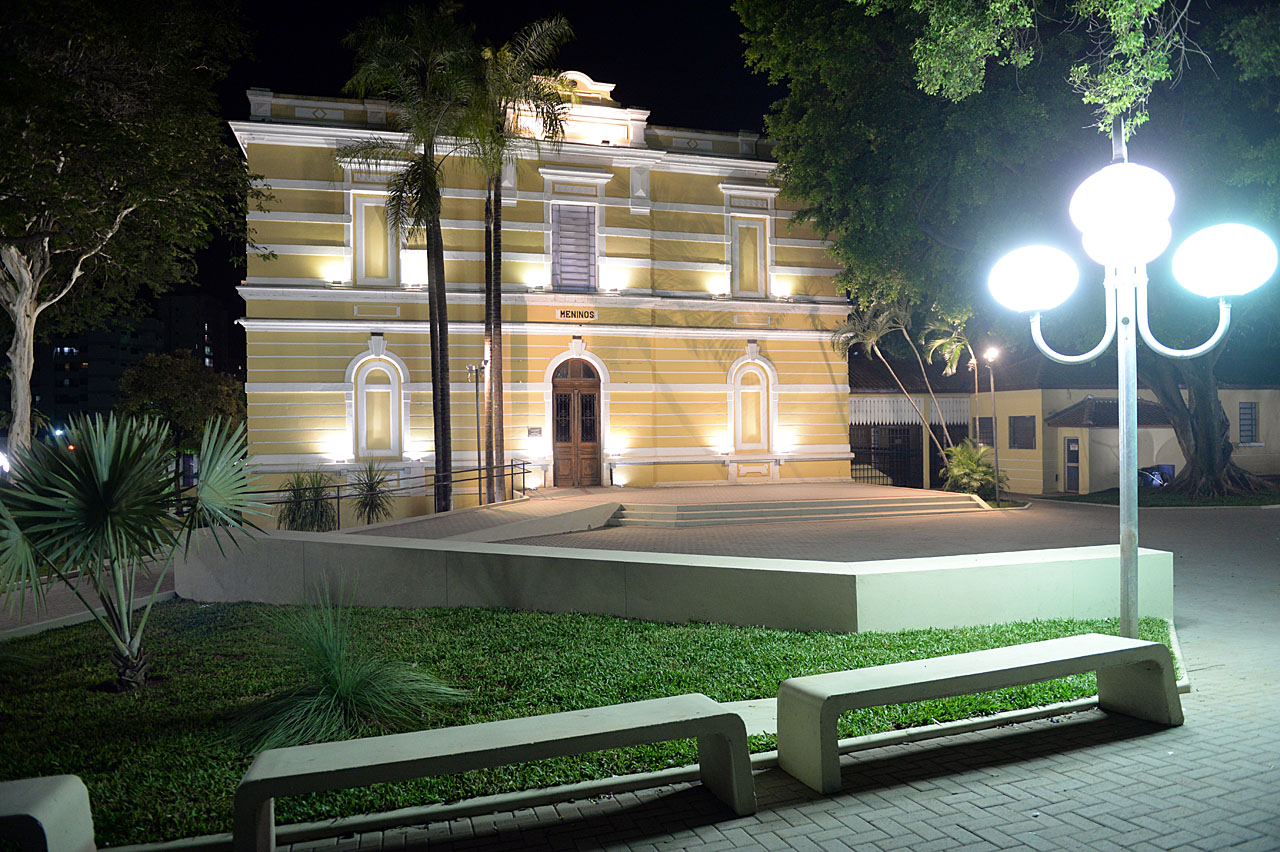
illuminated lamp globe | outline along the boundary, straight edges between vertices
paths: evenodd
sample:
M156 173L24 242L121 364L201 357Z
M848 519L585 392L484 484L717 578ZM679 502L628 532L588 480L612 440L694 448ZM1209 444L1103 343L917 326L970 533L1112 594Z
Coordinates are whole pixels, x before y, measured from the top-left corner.
M1154 169L1127 162L1110 164L1087 178L1073 194L1069 208L1070 218L1084 236L1084 248L1092 259L1104 265L1143 264L1157 257L1168 244L1169 232L1167 221L1174 207L1174 192L1168 180Z
M1267 235L1253 227L1237 224L1222 224L1203 229L1189 237L1176 251L1173 258L1173 274L1182 286L1193 293L1207 297L1226 297L1246 294L1264 283L1275 273L1277 266L1277 247Z
M1079 278L1078 268L1072 258L1064 252L1051 246L1036 245L1019 248L1007 254L996 263L989 276L988 285L993 297L1002 305L1012 310L1021 312L1050 310L1066 301L1076 289Z
M1070 201L1069 212L1072 221L1080 231L1086 232L1114 225L1123 225L1134 220L1152 221L1167 220L1171 214L1174 206L1174 191L1168 180L1156 170L1132 163L1122 162L1112 164L1091 175L1077 188Z
M1136 266L1149 263L1163 253L1169 244L1172 234L1168 220L1148 221L1134 220L1123 226L1109 227L1084 232L1082 239L1083 248L1092 260L1105 266Z

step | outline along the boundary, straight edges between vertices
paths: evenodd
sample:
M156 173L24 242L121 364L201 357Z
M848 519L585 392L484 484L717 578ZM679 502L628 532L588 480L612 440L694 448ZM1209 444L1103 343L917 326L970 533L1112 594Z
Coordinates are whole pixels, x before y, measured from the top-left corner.
M624 518L683 519L756 517L763 518L824 514L854 515L865 513L879 513L889 510L948 509L953 508L976 509L981 508L968 497L945 497L926 501L894 498L871 501L793 501L769 503L699 505L623 504L619 516Z
M616 517L609 522L608 526L642 526L666 528L677 528L721 525L825 521L848 520L863 520L884 518L969 513L975 513L985 511L973 503L970 507L919 509L898 509L879 512L864 512L844 514L794 515L776 517L758 516L729 518L719 517L695 518L630 518L622 516Z

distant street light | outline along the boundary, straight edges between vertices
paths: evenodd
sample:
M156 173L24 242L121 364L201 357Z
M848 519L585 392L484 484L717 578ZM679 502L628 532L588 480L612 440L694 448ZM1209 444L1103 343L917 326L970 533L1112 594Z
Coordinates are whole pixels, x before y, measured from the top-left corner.
M994 452L995 500L996 508L999 508L1000 500L1000 494L998 444L998 422L996 410L996 400L994 374L994 363L1001 351L995 347L990 347L983 353L989 370L990 385L992 432L992 439Z
M1230 297L1250 292L1271 278L1277 266L1277 250L1271 239L1253 227L1237 224L1211 226L1189 237L1173 255L1173 273L1183 287L1202 296L1218 298L1220 315L1217 329L1205 343L1189 349L1172 349L1156 340L1149 327L1146 264L1158 257L1171 241L1169 220L1175 197L1168 179L1153 169L1127 162L1122 120L1117 120L1113 129L1113 163L1087 178L1076 190L1068 207L1073 222L1081 232L1085 253L1105 268L1105 330L1101 342L1088 352L1074 356L1059 354L1045 342L1041 329L1041 312L1059 306L1077 287L1079 272L1071 258L1055 247L1035 246L1020 248L1003 257L990 272L989 287L994 297L1011 310L1031 312L1031 336L1042 353L1058 363L1075 364L1092 361L1118 339L1120 478L1121 634L1136 638L1138 622L1137 412L1136 331L1152 350L1172 358L1192 358L1209 351L1223 339L1230 321Z

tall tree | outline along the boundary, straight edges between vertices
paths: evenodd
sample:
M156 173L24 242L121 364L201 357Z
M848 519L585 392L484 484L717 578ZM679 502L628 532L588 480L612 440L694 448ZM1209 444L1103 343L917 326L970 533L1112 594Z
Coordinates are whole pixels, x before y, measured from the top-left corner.
M396 234L422 233L428 254L428 298L435 470L434 499L436 512L452 509L453 481L448 316L441 215L441 177L444 161L453 152L451 140L464 128L468 105L474 96L479 73L471 29L457 21L458 4L448 1L431 7L417 6L380 18L365 20L347 40L356 50L355 71L346 88L359 97L384 97L394 106L389 116L401 133L400 138L379 137L339 148L338 157L370 161L389 161L402 166L388 180L387 216L389 225Z
M480 85L463 142L486 176L485 229L485 298L484 353L489 365L485 377L485 461L488 500L506 499L506 477L494 476L495 466L505 464L503 388L504 356L502 341L502 168L514 159L514 144L518 138L536 146L540 140L556 143L562 137L565 110L572 91L549 66L561 46L574 36L567 19L558 15L526 25L502 46L481 48Z
M149 0L110 6L79 0L41 0L7 9L0 27L0 304L12 325L8 356L12 418L9 429L10 447L26 447L31 437L31 378L36 321L85 281L93 281L96 296L120 298L136 291L158 290L192 275L194 252L208 244L214 233L244 234L246 204L262 198L235 149L227 144L213 88L244 41L232 23L238 16L191 0Z
M872 302L861 308L853 310L845 321L832 332L832 346L848 359L855 349L860 349L867 358L877 357L889 372L901 392L909 402L941 456L945 458L945 449L912 395L907 390L891 364L882 351L881 344L891 334L899 332L911 341L907 327L909 320L908 310L903 303L878 303ZM923 375L936 408L937 402L927 376ZM943 430L949 446L951 442L944 421ZM921 370L924 375L924 368L922 363Z
M739 0L735 5L746 27L747 61L789 89L768 120L784 189L806 203L799 215L829 235L851 291L862 300L907 300L936 307L942 320L961 322L980 310L988 326L1005 325L982 288L991 263L1014 244L1061 240L1072 232L1064 208L1077 183L1100 166L1106 143L1081 128L1092 122L1104 126L1112 115L1155 119L1141 131L1143 160L1161 166L1179 188L1179 225L1200 225L1184 212L1222 206L1227 183L1257 223L1275 230L1274 190L1280 170L1267 142L1278 137L1274 111L1248 109L1250 86L1240 69L1268 82L1267 41L1251 38L1271 18L1224 30L1254 6L1244 2L1217 4L1193 27L1187 0L1083 0L1049 5L1010 0L958 4L944 0L821 0L803 5L777 0ZM1193 492L1232 490L1249 484L1231 464L1225 417L1212 382L1212 363L1153 364L1159 359L1144 353L1139 368L1167 373L1162 398L1189 461L1174 486ZM1091 322L1070 316L1051 325L1081 338ZM1182 321L1171 344L1194 342L1194 322ZM1215 63L1187 62L1189 50L1211 51ZM1167 261L1148 268L1154 283L1168 278ZM1169 388L1193 387L1185 404ZM1180 77L1176 89L1154 84Z
M153 417L168 427L169 448L173 457L173 489L175 494L181 493L182 455L197 451L207 426L215 419L233 426L245 424L246 404L244 385L230 375L219 373L201 363L190 351L181 350L170 354L151 354L123 373L120 383L121 397L118 410L126 416Z

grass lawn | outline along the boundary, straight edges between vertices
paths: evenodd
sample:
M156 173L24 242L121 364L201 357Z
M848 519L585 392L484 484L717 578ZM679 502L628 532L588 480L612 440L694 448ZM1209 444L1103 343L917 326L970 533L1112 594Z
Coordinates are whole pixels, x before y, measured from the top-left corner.
M107 642L92 622L9 641L4 649L33 659L34 668L0 661L0 780L63 773L79 774L89 787L99 846L161 841L230 830L233 791L253 756L228 738L229 727L237 712L269 694L299 685L300 667L282 658L266 605L170 602L157 605L147 634L159 685L132 694L114 694L101 687L112 679ZM1117 622L1055 621L965 629L852 634L798 633L708 624L671 625L601 617L468 609L364 609L351 612L355 635L393 658L415 663L473 694L469 702L428 715L419 727L466 724L698 691L723 701L771 697L786 677L962 652L1091 631L1115 633ZM689 764L697 760L692 740L534 763L454 776L278 800L278 823L318 820ZM843 737L1080 698L1097 692L1093 674L999 692L846 714L839 726ZM1167 642L1167 625L1162 619L1143 619L1143 637ZM753 752L773 749L774 737L752 737Z
M1138 503L1140 507L1202 507L1209 506L1232 507L1262 506L1280 504L1280 488L1253 494L1194 499L1185 495L1172 493L1160 488L1138 488ZM1108 505L1119 505L1119 488L1094 493L1065 495L1046 498L1066 502L1090 503Z

